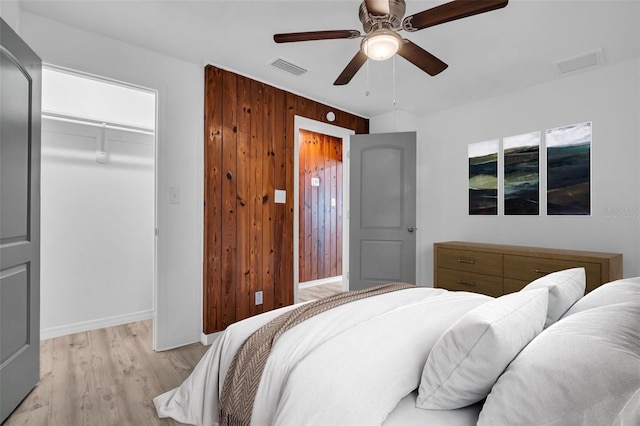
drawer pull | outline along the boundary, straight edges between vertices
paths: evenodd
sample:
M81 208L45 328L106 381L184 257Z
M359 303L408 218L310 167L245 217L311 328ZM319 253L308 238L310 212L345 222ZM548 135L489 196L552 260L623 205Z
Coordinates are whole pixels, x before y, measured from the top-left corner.
M468 282L461 280L457 280L457 283L463 285L471 286L475 286L475 283L471 281L472 282Z
M541 270L536 268L534 271L537 273L542 274L549 274L552 272Z
M474 260L470 259L466 259L458 258L457 261L459 263L474 264L475 262Z

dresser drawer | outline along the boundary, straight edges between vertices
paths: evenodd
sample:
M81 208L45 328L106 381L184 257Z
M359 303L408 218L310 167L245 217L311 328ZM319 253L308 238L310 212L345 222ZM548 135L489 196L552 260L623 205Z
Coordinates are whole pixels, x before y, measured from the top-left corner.
M462 250L443 248L437 250L437 267L442 268L472 272L488 275L493 275L502 276L503 270L503 255L499 254L466 250Z
M462 271L443 268L438 268L437 272L438 278L437 287L457 291L466 291L480 293L492 296L497 297L503 294L503 282L502 277L486 275Z
M549 273L565 269L580 267L584 267L586 272L587 292L595 288L601 284L601 265L596 263L566 260L510 255L504 255L504 277L528 283Z
M504 294L507 294L517 292L523 289L530 281L511 279L513 278L504 278L503 281Z

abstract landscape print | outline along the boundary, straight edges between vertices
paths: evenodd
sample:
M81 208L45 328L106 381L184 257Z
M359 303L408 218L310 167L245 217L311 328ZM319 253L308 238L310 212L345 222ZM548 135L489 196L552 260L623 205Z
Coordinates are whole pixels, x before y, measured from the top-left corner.
M578 124L546 130L547 170L547 215L591 215L591 156L592 122L586 122Z
M540 149L540 131L503 138L504 196L504 215L539 215Z
M469 185L469 215L498 215L498 162L499 140L496 139L492 140L468 145Z

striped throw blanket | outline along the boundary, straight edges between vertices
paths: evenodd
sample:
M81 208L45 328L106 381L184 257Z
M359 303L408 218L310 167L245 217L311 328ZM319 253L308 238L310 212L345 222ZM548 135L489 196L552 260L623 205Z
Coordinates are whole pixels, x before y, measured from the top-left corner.
M356 291L344 292L308 303L281 315L255 331L240 347L234 357L224 381L220 401L220 425L235 426L250 426L254 401L257 393L263 371L272 347L283 333L305 320L337 306L368 297L414 287L412 284L394 283Z

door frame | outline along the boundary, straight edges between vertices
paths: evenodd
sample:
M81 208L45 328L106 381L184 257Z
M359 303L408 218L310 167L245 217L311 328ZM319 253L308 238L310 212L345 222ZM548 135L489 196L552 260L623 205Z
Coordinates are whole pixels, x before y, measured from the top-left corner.
M349 261L349 182L350 162L349 158L350 136L355 134L354 130L345 128L295 115L294 120L294 163L293 174L294 178L293 197L294 218L293 223L293 271L294 303L298 303L299 271L299 224L300 220L299 213L299 191L300 185L299 178L300 156L299 133L302 129L342 139L343 176L342 183L343 191L342 202L343 206L342 233L343 237L342 246L342 265L343 289L348 291Z
M155 124L154 122L153 160L154 178L153 201L153 219L154 225L152 267L152 350L158 351L157 312L158 276L158 214L159 206L158 202L159 198L158 192L159 168L158 150L159 116L159 91L151 88L96 74L54 64L47 62L43 62L42 68L77 76L83 78L87 78L125 88L149 93L153 94L155 99L154 106ZM48 115L45 111L42 115ZM127 127L120 124L115 127L120 126Z

